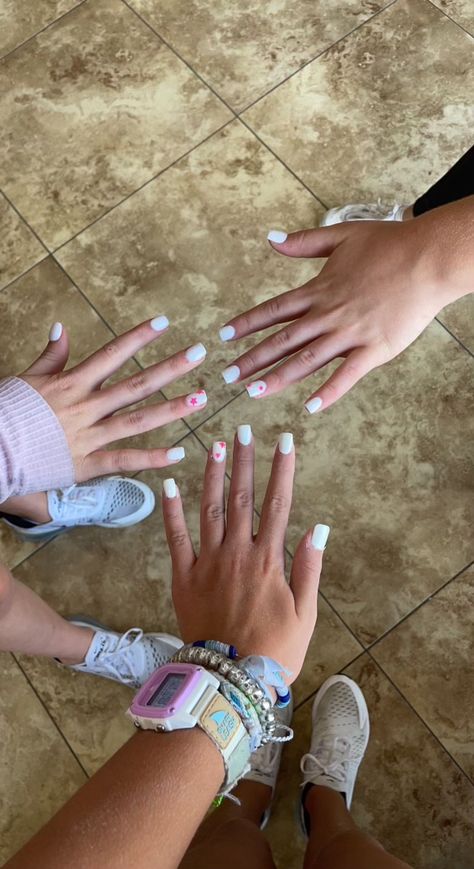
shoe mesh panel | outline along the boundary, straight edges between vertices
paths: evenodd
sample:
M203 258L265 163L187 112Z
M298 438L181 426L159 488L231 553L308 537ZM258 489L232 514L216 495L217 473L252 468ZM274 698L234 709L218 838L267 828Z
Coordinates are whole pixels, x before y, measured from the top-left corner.
M132 514L143 504L144 498L144 493L131 481L121 479L116 481L110 503L106 514L105 521L111 521L115 519L119 519Z
M319 706L317 719L322 730L330 722L330 729L340 736L350 735L354 746L362 751L364 747L364 734L359 731L359 715L357 703L351 690L346 684L340 682L333 685L325 694Z

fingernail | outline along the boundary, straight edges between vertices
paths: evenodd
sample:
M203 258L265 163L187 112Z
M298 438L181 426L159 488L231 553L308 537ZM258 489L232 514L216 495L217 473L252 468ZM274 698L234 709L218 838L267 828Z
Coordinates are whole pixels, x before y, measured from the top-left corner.
M199 344L194 345L187 350L185 355L188 362L196 362L201 360L205 358L207 351L205 347L202 343L197 343Z
M246 388L247 392L250 397L259 397L264 394L267 388L267 384L262 380L258 380L247 385Z
M167 317L162 315L156 317L150 321L150 325L153 330L157 332L161 332L169 327L169 321Z
M205 390L201 389L196 392L192 393L186 397L186 405L197 408L202 406L207 403L207 396Z
M236 365L232 365L222 371L222 375L225 382L228 384L232 383L238 380L240 376L240 368Z
M185 449L182 447L176 447L168 450L166 454L168 461L173 462L177 462L182 461L185 457Z
M235 328L232 326L225 326L219 329L219 336L221 341L225 342L231 340L235 335Z
M177 486L175 480L172 478L168 478L163 481L163 490L165 495L168 499L172 499L176 497L178 492Z
M226 443L221 441L222 442L214 442L212 446L212 457L215 462L221 463L225 460L226 456Z
M278 445L280 453L287 455L290 454L293 448L293 437L292 433L284 432L279 437Z
M63 326L60 322L56 322L51 326L49 334L49 341L54 342L58 341L62 334L63 330Z
M238 426L237 433L237 437L240 444L246 446L250 444L252 437L252 433L251 426L247 424L243 424Z
M280 244L286 241L288 235L286 232L277 230L271 230L268 232L267 239L269 241Z
M317 524L314 528L311 539L311 543L314 549L321 551L325 549L329 535L330 531L330 526L323 524Z
M322 399L318 397L314 397L316 398L311 399L304 405L309 414L313 414L321 408L322 404Z

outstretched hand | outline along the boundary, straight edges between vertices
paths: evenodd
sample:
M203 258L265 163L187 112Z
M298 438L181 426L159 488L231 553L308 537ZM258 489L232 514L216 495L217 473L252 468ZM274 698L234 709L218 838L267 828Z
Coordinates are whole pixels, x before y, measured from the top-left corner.
M289 585L285 577L284 545L291 504L295 463L295 454L291 434L283 434L276 449L257 534L253 533L254 507L254 440L249 426L240 426L235 441L233 467L229 495L225 497L226 444L218 441L209 452L205 473L201 507L201 542L199 554L195 553L186 523L179 490L173 480L165 481L163 499L164 522L172 560L173 580L172 584L173 600L183 640L188 643L198 640L216 640L235 645L241 655L266 655L278 661L290 671L289 682L294 681L301 669L316 621L317 611L317 596L323 553L329 530L326 525L318 525L304 536L295 553Z
M174 449L105 449L110 443L158 428L202 409L208 401L204 390L147 406L116 413L147 398L197 366L205 358L206 350L201 344L180 352L112 385L104 386L105 381L136 353L163 333L168 327L167 319L161 316L143 323L114 339L76 366L64 371L69 355L68 335L60 323L52 327L49 344L36 361L19 376L37 391L50 406L64 429L74 464L76 483L98 476L121 471L131 472L152 468L161 468L179 461L183 456Z

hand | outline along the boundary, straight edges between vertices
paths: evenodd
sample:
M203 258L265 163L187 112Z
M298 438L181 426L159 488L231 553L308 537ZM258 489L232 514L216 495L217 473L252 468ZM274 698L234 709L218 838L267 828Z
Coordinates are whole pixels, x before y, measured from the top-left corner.
M60 332L59 338L51 340L39 358L19 376L35 389L51 407L64 430L74 463L76 482L80 482L102 475L120 471L134 472L148 468L161 468L181 460L165 449L104 449L112 442L158 428L202 409L208 399L202 389L193 394L114 415L120 410L145 399L197 366L205 358L205 350L200 344L190 353L184 350L117 383L104 387L103 383L136 353L159 336L169 326L165 317L143 323L111 341L88 358L71 369L64 371L69 355L68 336L59 323L52 328Z
M281 244L273 243L274 249L289 257L329 257L320 273L304 285L261 304L228 322L235 332L232 338L240 338L280 323L291 323L257 344L232 363L240 370L228 369L232 381L252 378L261 370L285 360L276 368L247 388L254 398L272 395L316 372L332 360L343 356L344 361L321 387L309 397L305 405L309 412L327 408L347 392L370 371L397 356L422 332L444 305L468 291L465 286L455 289L454 268L447 274L446 238L454 234L441 232L441 221L455 221L454 205L403 223L361 222L293 233ZM472 227L474 197L470 197L470 218ZM471 254L470 288L472 284L473 267ZM466 234L464 217L463 239Z
M316 621L318 588L322 562L322 554L329 530L326 526L318 526L314 533L310 530L299 544L293 562L290 583L285 580L284 546L292 495L295 461L291 435L282 435L285 453L277 446L262 511L258 533L253 535L254 499L254 443L249 426L240 427L252 438L246 446L235 439L233 468L226 512L225 501L225 444L216 444L210 452L206 466L201 504L201 549L196 557L187 527L179 491L172 481L166 481L163 499L164 522L172 560L173 578L172 585L173 599L183 640L188 643L198 640L216 640L235 645L240 655L266 655L276 660L290 671L289 683L294 681L301 669Z

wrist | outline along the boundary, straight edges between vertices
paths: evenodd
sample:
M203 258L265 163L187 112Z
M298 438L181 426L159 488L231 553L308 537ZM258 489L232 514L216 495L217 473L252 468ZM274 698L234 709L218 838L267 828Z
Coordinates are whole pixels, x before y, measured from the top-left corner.
M407 225L416 230L416 239L418 243L418 253L428 273L427 283L433 290L436 313L449 304L474 291L474 195L459 201L433 210L411 221Z

